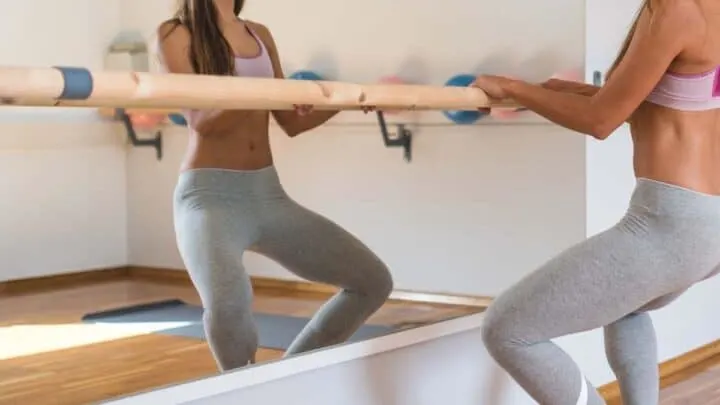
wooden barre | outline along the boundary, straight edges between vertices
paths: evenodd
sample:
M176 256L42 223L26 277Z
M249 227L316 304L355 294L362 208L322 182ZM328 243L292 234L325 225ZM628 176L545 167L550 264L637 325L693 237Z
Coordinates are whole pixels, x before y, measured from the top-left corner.
M202 109L290 110L299 104L308 104L319 110L354 110L373 105L379 109L410 110L472 110L485 107L519 107L511 100L492 100L479 88L398 84L360 84L330 81L306 81L302 80L180 74L160 74L133 72L92 71L84 68L53 67L44 68L0 67L0 105L27 106L98 107L128 108L177 111L185 108Z

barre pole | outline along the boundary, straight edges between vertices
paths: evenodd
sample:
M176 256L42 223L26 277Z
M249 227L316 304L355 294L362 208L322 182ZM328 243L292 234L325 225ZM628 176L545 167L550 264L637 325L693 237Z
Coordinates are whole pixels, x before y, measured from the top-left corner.
M0 105L25 106L98 107L165 109L234 109L257 110L292 110L296 104L308 104L319 110L351 110L372 106L382 109L409 110L474 110L478 108L516 106L512 100L492 100L479 88L398 84L362 84L328 81L306 81L282 79L182 74L96 71L75 67L26 68L20 67L0 67Z

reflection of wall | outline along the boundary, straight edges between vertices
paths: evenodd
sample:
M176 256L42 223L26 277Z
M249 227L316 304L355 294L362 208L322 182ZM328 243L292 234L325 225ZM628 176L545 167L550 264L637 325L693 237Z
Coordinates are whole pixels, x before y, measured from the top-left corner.
M127 258L125 209L126 191L125 150L122 136L111 125L97 121L97 114L91 110L48 108L4 108L0 112L0 218L0 280L4 280L123 265ZM119 30L120 0L35 0L31 1L4 1L0 15L0 34L4 39L0 48L0 64L14 66L80 65L96 69L103 69L105 48Z
M290 141L275 129L273 136L275 155L285 185L295 198L341 223L362 238L391 265L399 288L487 295L495 295L561 249L610 226L623 213L633 184L630 162L631 149L625 128L603 144L548 125L423 127L417 138L414 163L404 164L398 151L384 149L373 126L328 126ZM512 1L491 7L454 0L443 3L441 15L435 2L400 0L389 2L333 2L319 0L276 4L264 1L248 1L247 17L265 23L273 30L287 72L311 65L341 80L370 81L383 74L411 70L411 76L422 82L440 83L450 74L465 70L497 71L532 78L555 68L571 68L584 64L589 77L593 70L606 70L624 34L637 2L601 1L578 2L553 0L551 5ZM168 159L158 164L147 151L130 151L129 180L130 257L134 264L182 268L173 240L170 198L186 139L182 131L176 129L168 139ZM711 294L720 279L695 288L673 306L654 314L662 361L720 337L718 326L707 321L718 304ZM557 340L576 359L591 380L600 384L613 379L602 349L602 333L598 330ZM139 0L127 0L122 26L143 31L149 37L171 7L171 0L146 6ZM292 278L287 272L266 260L249 254L246 260L252 274Z
M119 71L125 71L148 72L150 69L150 63L147 43L143 35L136 31L122 31L116 36L108 47L104 62L104 70Z
M584 196L584 140L579 135L545 124L459 127L448 125L438 111L421 118L443 126L421 127L416 138L413 163L406 165L399 150L385 149L371 118L358 113L343 113L333 123L355 121L355 126L328 126L290 140L274 128L273 133L274 152L284 185L296 199L342 224L369 244L391 266L399 288L484 295L494 295L555 252L585 235ZM455 73L466 71L509 71L527 78L547 76L555 69L581 68L583 61L583 4L569 0L552 0L552 7L565 10L561 21L556 12L518 0L503 3L503 12L462 0L444 1L440 19L437 3L406 0L339 3L315 0L299 2L248 1L246 17L264 23L273 31L287 73L311 65L331 77L351 81L371 81L386 73L410 70L414 79L439 85ZM170 199L186 140L182 129L167 131L165 160L157 163L149 150L131 150L129 158L129 182L130 258L134 264L182 268L173 236ZM172 1L145 2L138 0L123 3L123 29L142 31L151 43L155 41L154 28L170 15ZM256 275L292 278L285 270L256 255L247 254L248 269Z

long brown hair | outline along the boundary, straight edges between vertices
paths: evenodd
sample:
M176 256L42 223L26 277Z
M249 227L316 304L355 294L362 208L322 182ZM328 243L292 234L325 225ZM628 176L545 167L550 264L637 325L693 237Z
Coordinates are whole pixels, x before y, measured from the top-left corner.
M171 21L177 25L182 25L187 28L191 36L189 52L189 58L194 72L198 74L217 75L232 75L235 68L233 52L230 45L222 33L219 25L218 12L214 0L179 0L178 9ZM240 13L244 5L244 0L234 0L233 9L235 16Z
M636 31L639 20L641 15L643 11L647 8L649 12L653 12L650 5L650 0L643 0L634 20L624 41L616 58L608 70L606 74L606 79L608 79L612 74L621 62L626 54L632 40Z

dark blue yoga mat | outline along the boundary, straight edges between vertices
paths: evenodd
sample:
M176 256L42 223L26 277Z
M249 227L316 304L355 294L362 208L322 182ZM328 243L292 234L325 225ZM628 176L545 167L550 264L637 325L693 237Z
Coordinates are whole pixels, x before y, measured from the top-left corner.
M147 323L159 324L166 323L188 323L179 327L171 325L166 328L162 328L154 333L206 340L202 321L203 307L188 304L181 300L169 300L86 314L82 319L85 323L126 323L130 324ZM263 313L255 313L254 317L259 333L259 347L281 350L286 350L294 339L310 319L305 318ZM384 335L394 331L393 327L378 325L363 325L348 341L357 341Z

